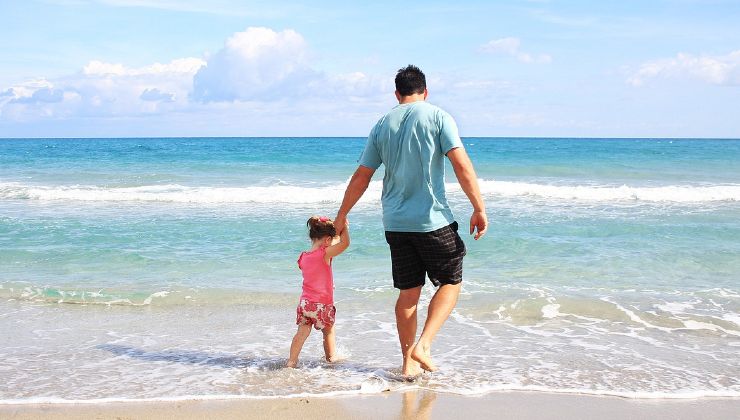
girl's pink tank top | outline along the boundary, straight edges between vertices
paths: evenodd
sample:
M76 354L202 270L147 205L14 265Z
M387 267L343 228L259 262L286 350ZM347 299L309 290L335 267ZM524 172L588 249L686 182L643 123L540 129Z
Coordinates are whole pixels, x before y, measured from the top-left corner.
M312 302L333 305L333 275L331 267L331 263L327 264L324 259L326 252L326 247L321 247L313 251L302 252L299 257L298 261L298 265L302 272L303 276L303 289L301 299L306 299Z

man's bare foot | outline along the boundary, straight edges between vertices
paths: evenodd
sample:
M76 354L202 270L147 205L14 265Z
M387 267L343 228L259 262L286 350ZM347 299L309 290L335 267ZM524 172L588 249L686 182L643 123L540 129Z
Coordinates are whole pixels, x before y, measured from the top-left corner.
M433 372L438 369L431 359L431 354L429 345L424 345L418 342L411 351L411 359L417 362L421 368L426 371Z
M412 381L414 380L421 375L421 370L418 365L413 369L408 369L404 368L402 371L402 375L404 379L408 381Z
M297 360L288 360L286 364L286 368L295 368L297 365Z
M414 378L421 374L421 370L418 362L412 360L410 356L404 358L402 369L402 375L407 378ZM412 352L414 347L412 346L408 351L407 355L410 355Z

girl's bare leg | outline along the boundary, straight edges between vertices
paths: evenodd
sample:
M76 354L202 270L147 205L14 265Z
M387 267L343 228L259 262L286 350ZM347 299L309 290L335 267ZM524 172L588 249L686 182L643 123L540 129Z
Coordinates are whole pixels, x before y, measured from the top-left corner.
M335 334L334 325L325 328L322 330L323 336L323 345L325 353L325 357L327 362L332 362L336 361L336 355Z
M311 325L299 325L296 333L292 341L290 351L290 355L285 367L295 368L298 361L298 357L303 346L306 340L311 332Z

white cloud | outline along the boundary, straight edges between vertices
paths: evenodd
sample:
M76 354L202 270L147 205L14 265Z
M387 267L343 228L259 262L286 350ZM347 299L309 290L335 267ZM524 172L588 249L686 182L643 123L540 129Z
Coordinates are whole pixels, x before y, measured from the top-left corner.
M146 114L187 108L188 104L187 98L192 86L192 77L206 62L198 58L184 58L165 63L155 63L151 65L137 68L94 60L85 65L80 73L70 75L51 80L39 79L17 84L6 89L0 97L0 113L3 118L20 121L36 119L97 116L101 117Z
M205 60L190 57L188 58L177 59L165 64L156 63L151 65L138 68L128 68L121 64L107 63L95 60L88 63L83 69L83 74L90 76L139 76L148 75L179 74L193 74L206 64Z
M12 86L6 89L0 97L8 98L9 101L17 102L31 97L35 91L45 88L51 88L53 85L47 80L43 78L32 80Z
M300 34L292 30L278 32L268 28L248 28L229 37L221 50L205 59L190 57L138 67L131 67L121 63L91 60L77 73L49 80L42 78L28 81L11 86L0 86L0 118L11 121L29 121L53 118L102 117L118 118L184 112L203 113L206 108L220 110L239 109L234 102L250 102L256 104L295 102L306 111L326 107L341 107L340 103L364 104L372 108L392 97L393 88L392 75L379 77L360 72L352 72L328 74L314 69L310 61L308 45Z
M681 52L674 58L653 60L644 63L627 79L627 83L634 86L641 86L651 79L686 78L695 78L711 84L720 85L740 85L740 49L725 55L717 56L698 56Z
M140 98L145 101L156 102L160 101L167 102L175 102L175 94L163 92L156 88L152 88L150 89L146 89L141 93Z
M311 59L308 44L300 34L292 30L275 31L268 28L248 28L229 37L220 51L202 58L191 57L136 67L124 63L95 60L89 61L76 73L50 79L40 78L0 87L0 124L32 127L35 123L54 124L77 127L74 123L121 126L122 122L146 118L150 121L186 121L191 125L226 134L227 131L211 130L213 120L218 114L223 130L243 125L245 112L251 116L249 127L277 127L281 131L291 129L280 122L296 122L296 133L302 132L302 127L312 128L312 133L341 134L338 130L351 124L370 125L393 101L393 73L378 75L359 71L341 72L318 71ZM436 93L443 92L445 83L430 76ZM458 89L469 89L463 84Z
M278 32L262 27L251 27L243 32L237 32L227 40L224 47L208 59L207 64L197 72L193 80L193 99L204 102L212 102L242 100L268 100L274 98L300 94L313 82L320 78L320 74L309 67L307 59L307 44L301 35L290 29Z
M48 87L44 87L34 91L30 96L22 96L11 100L11 103L54 103L61 102L64 97L64 91L60 89L56 89Z
M540 54L536 55L520 50L521 43L520 39L513 37L504 37L506 38L495 39L488 42L480 47L481 51L494 54L503 54L512 56L521 62L526 63L550 63L552 60L551 56L547 54Z

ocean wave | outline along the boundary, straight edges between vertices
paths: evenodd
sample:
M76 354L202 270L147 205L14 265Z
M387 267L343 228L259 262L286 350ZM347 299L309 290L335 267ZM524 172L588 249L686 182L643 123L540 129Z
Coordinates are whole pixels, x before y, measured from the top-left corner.
M81 288L68 288L14 284L0 284L0 299L49 303L54 304L119 306L143 307L148 306L164 307L186 305L259 305L277 307L293 304L296 298L294 294L223 289L169 288L158 290L145 290L135 291L127 290L105 289L93 290Z
M538 184L532 183L480 180L481 193L507 197L538 197L548 199L593 201L601 202L622 201L671 202L701 202L724 201L740 201L740 185L711 185L707 186L675 185L648 187L635 187L624 185L619 186L595 185L577 185L571 186Z
M282 203L301 204L324 203L341 203L348 182L340 182L331 184L301 186L280 184L265 186L216 187L204 186L185 186L176 184L127 187L71 186L38 186L15 183L0 183L0 199L21 199L47 201L56 200L103 202L157 202L215 204L244 203ZM668 185L664 186L562 185L480 179L479 183L482 194L486 196L562 201L606 202L669 202L678 203L731 202L740 201L740 184L718 185ZM372 181L362 201L375 203L381 199L382 181ZM463 194L458 183L449 183L445 185L450 195Z
M0 183L0 199L58 200L105 202L119 202L126 201L212 204L245 203L289 203L300 204L304 203L341 202L347 183L307 187L303 186L281 185L234 187L220 187L186 186L176 184L110 188L94 186L33 186L14 183ZM380 183L376 182L370 190L368 196L380 196Z

